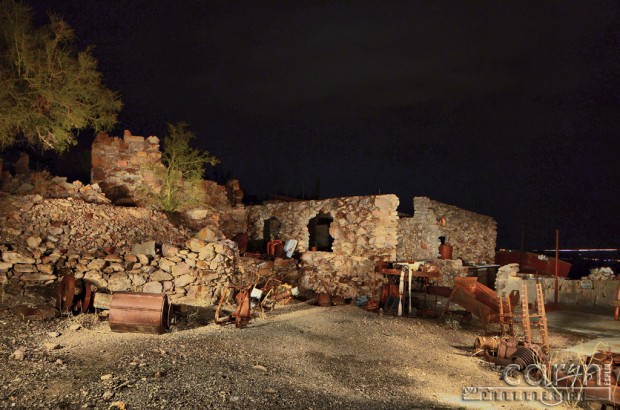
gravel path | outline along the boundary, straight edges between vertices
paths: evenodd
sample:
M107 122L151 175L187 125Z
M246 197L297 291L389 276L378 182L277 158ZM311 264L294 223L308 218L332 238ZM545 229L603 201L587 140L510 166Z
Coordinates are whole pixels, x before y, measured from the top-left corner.
M463 386L500 385L499 372L471 355L470 349L478 330L455 330L430 319L415 319L380 316L350 305L326 308L299 303L279 308L241 330L212 324L212 309L186 307L179 316L179 324L169 333L158 335L111 333L107 321L100 321L95 314L26 323L7 308L0 310L0 402L8 408L93 408L162 409L229 408L345 409L458 408ZM530 408L531 404L507 403L495 407Z

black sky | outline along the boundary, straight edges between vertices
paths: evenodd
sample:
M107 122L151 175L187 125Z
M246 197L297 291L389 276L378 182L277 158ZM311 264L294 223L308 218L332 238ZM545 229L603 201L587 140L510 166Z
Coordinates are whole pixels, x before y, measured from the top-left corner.
M497 218L500 247L518 248L521 224L527 224L527 247L554 247L554 228L560 228L562 247L616 247L620 246L618 132L620 128L620 2L614 1L280 1L116 1L68 0L29 2L42 17L45 10L57 11L76 31L81 45L93 44L107 85L121 93L125 106L117 132L129 128L135 135L164 134L165 122L187 121L200 139L199 144L223 160L218 172L237 177L248 195L313 193L316 179L321 178L321 197L390 193L400 196L402 212L412 212L412 197L423 195Z

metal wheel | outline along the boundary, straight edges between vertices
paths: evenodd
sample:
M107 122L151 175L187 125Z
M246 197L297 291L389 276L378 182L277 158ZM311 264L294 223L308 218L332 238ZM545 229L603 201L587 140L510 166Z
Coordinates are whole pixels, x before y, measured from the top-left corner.
M83 299L81 305L81 313L86 313L90 307L91 306L92 292L91 286L90 282L84 281L83 282L84 287L83 290L84 294Z
M72 275L64 275L59 285L57 297L57 307L61 313L68 313L73 306L73 301L75 294L75 277Z

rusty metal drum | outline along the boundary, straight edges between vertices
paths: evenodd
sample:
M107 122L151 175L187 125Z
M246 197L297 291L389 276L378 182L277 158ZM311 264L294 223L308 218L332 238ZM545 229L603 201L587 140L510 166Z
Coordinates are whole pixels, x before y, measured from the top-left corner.
M112 331L117 332L150 333L159 334L163 333L169 328L170 322L171 307L165 294L136 293L124 292L118 292L113 294L112 300L110 304L109 323Z

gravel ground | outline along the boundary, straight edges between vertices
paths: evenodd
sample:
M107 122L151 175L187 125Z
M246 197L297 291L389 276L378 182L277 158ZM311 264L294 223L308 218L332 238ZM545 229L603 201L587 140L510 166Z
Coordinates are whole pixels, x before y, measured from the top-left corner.
M353 305L324 308L301 302L278 308L263 318L254 319L246 329L214 325L212 308L178 307L178 321L171 332L161 335L112 333L106 321L93 314L31 322L21 320L5 299L0 313L0 402L7 408L29 409L76 408L179 409L202 408L288 408L295 409L356 408L390 409L411 408L458 408L463 386L501 386L498 369L471 356L471 345L480 328L454 329L431 319L400 318L367 312ZM575 342L573 337L554 334L553 342L557 347ZM532 403L498 403L490 408L531 408Z

